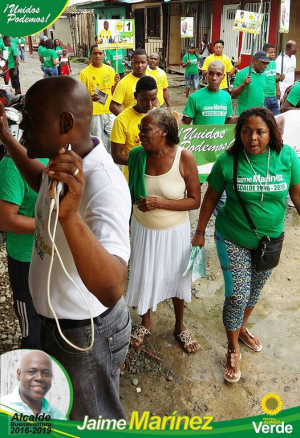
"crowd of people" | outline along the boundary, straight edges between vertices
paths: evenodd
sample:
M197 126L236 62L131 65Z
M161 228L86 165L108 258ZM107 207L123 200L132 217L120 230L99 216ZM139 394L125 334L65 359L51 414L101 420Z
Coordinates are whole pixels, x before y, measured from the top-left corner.
M8 232L7 245L9 271L16 309L23 305L27 319L36 318L40 327L25 330L24 311L16 310L22 329L22 347L41 349L60 361L70 375L74 392L74 400L70 420L82 421L84 417L126 418L119 397L119 371L125 359L129 343L138 348L151 333L151 313L161 301L172 298L175 316L174 335L186 353L195 354L198 349L197 340L184 322L184 303L192 301L190 278L182 276L188 264L191 246L204 247L207 223L218 205L215 228L215 239L225 284L223 319L228 345L224 379L235 384L241 377L241 357L239 340L256 353L262 350L261 340L247 328L247 322L273 269L257 270L258 249L263 236L275 239L282 235L288 192L300 215L300 162L293 148L282 142L283 121L274 117L279 114L278 99L290 87L285 110L298 107L300 87L294 83L296 43L289 40L283 53L275 60L275 46L267 44L253 55L253 64L237 72L241 59L234 64L223 53L224 41L216 40L212 48L205 34L200 45L202 75L207 76L207 86L199 90L199 62L193 45L183 59L187 100L181 120L177 120L172 113L166 73L159 66L159 55L138 48L132 55L132 72L123 77L119 68L115 70L118 54L106 53L98 42L91 47L89 65L82 70L78 80L70 76L70 64L65 50L58 41L42 37L38 51L45 78L35 83L27 92L21 127L23 132L22 147L10 132L3 107L0 107L0 138L9 153L0 163L0 229ZM236 124L234 144L214 162L208 181L208 187L201 206L199 220L191 242L188 211L199 208L201 190L196 163L192 153L179 146L178 123L200 125ZM55 243L68 272L82 292L65 276L48 232L54 226L56 214L58 219ZM68 186L55 212L51 196L53 180ZM13 86L17 70L18 49L10 48L9 62L16 62L9 70ZM132 330L128 307L136 306L142 322ZM128 289L123 299L130 250L131 261ZM28 247L34 243L30 262L25 252L23 237ZM228 77L236 73L231 96L228 87ZM39 340L29 338L33 330L42 332ZM13 47L8 36L2 40L6 47ZM237 111L235 116L231 98L237 98ZM245 208L255 223L255 230L249 223ZM54 273L47 284L49 268ZM196 92L189 95L191 82Z

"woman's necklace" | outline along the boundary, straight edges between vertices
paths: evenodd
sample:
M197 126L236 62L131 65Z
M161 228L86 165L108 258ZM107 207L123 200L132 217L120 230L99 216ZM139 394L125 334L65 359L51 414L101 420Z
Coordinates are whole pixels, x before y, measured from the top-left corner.
M244 154L246 158L246 159L250 166L253 172L256 177L257 182L258 182L261 189L261 202L262 208L264 205L264 201L263 203L264 195L264 191L268 183L269 177L269 172L270 154L270 147L268 147L268 152L267 171L266 180L264 186L261 182L260 179L254 169L244 148Z

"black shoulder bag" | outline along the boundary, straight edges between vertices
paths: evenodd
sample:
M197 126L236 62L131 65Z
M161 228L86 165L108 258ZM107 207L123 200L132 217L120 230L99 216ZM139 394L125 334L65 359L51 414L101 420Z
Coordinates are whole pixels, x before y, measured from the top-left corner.
M276 238L272 238L266 235L261 238L259 242L259 246L256 250L256 272L266 271L272 269L277 266L279 262L283 244L284 236L284 232L282 232L280 236ZM233 179L233 183L236 195L251 229L257 234L256 228L240 195L237 188L237 178L238 158L238 154L234 154Z

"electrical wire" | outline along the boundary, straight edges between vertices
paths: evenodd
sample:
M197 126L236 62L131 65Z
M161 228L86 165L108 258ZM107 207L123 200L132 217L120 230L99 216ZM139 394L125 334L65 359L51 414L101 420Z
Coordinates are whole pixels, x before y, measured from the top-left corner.
M55 243L55 238L58 220L59 212L59 202L60 194L63 188L63 184L59 181L54 189L55 197L54 199L51 199L49 211L48 226L48 233L52 244L51 251L51 257L47 281L47 301L50 308L54 316L60 336L71 346L75 349L79 351L89 351L93 347L94 341L94 323L91 309L83 293L75 281L71 277L67 271L65 267L61 257L58 249ZM81 295L88 309L90 314L91 326L91 342L88 347L84 348L77 346L67 339L63 334L61 330L60 324L54 309L51 303L50 284L52 270L54 259L54 251L56 252L62 268L64 272L67 277L74 285ZM51 233L51 229L50 224L51 220L51 216L55 205L56 205L56 215L53 228L53 233Z

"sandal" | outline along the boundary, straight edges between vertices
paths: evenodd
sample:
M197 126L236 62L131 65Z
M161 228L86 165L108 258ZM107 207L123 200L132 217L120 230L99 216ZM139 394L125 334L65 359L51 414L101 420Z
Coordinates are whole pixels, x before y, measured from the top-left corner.
M143 326L138 324L131 334L130 344L137 347L141 345L144 341L145 336L151 334L150 331ZM138 341L139 344L137 345L138 344L134 341Z
M229 350L229 348L226 354L226 358L230 357L230 364L231 368L235 368L235 358L238 357L241 359L241 354L239 350L240 349L234 350ZM226 374L226 369L225 367L224 374L224 379L227 381L231 383L236 383L240 380L241 376L241 372L239 369L238 373L234 373L233 376L230 376Z
M254 346L250 344L245 341L241 336L242 333L242 335L246 333L246 335L252 339L255 339L255 336L246 328L242 330L240 330L239 336L239 340L241 340L245 345L251 349L256 352L260 352L262 349L262 345L259 339L257 338L260 344L260 345L256 345L256 347L252 347Z
M195 354L198 349L198 344L196 340L191 334L188 329L187 329L178 334L177 336L175 332L174 331L174 335L176 338L180 343L185 352L189 354ZM195 344L197 348L193 351L189 351L188 349L190 345Z

